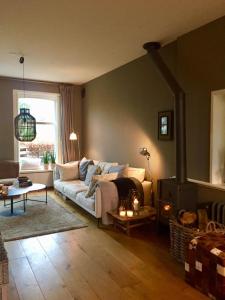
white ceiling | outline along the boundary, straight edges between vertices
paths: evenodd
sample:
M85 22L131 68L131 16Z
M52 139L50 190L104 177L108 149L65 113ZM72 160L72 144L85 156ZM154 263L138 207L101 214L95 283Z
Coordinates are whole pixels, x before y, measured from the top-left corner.
M159 41L165 44L175 39L179 36L198 27L224 15L225 11L225 0L219 0L121 0L10 0L0 0L0 76L22 77L22 70L18 60L19 54L15 55L10 53L23 53L25 57L25 77L31 79L76 83L84 83L145 54L142 48L143 43L147 41Z

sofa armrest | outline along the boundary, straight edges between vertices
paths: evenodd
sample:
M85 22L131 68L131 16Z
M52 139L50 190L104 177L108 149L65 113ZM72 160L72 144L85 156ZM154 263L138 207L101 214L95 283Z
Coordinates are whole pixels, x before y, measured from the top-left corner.
M150 205L151 203L151 198L152 182L150 181L143 181L142 183L144 195L144 205Z
M59 171L56 165L55 168L53 170L53 181L60 179L60 176Z
M112 223L112 219L111 218L107 213L109 211L117 209L118 203L118 194L117 189L114 183L109 181L99 181L96 188L96 198L95 205L96 215L102 217L102 223L107 225Z

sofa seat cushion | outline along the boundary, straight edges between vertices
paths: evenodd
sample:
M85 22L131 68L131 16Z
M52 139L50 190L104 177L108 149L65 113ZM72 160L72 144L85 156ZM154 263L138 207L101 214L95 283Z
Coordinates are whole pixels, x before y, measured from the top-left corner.
M60 192L63 193L64 186L64 182L63 182L59 179L55 180L54 181L54 188Z
M64 182L64 192L69 198L74 199L76 198L77 194L83 191L85 191L86 192L88 188L84 183L83 181L79 180L74 180L76 181Z
M76 199L76 203L79 204L85 208L87 208L89 210L95 211L95 198L93 197L89 197L87 198L85 197L86 191L84 191L77 194Z
M56 189L62 193L65 193L66 195L66 196L74 198L76 197L77 193L84 191L87 191L88 187L86 185L85 187L84 181L79 180L75 180L67 181L56 180L55 182L54 180L54 185Z

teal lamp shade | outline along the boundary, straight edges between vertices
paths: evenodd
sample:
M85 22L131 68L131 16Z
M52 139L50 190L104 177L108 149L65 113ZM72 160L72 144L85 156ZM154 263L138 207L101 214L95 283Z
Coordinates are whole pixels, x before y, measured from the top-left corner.
M14 121L15 131L15 136L18 141L25 142L29 142L33 141L36 137L36 121L34 117L30 114L30 110L25 108L21 108L20 110L20 114L17 116L16 117Z

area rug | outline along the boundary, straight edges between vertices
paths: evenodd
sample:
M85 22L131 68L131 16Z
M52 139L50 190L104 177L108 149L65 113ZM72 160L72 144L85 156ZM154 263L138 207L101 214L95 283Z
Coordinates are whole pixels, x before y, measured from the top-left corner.
M53 233L86 227L86 225L77 218L75 214L70 212L63 207L55 201L48 195L48 204L42 203L40 202L28 201L26 205L26 212L23 211L23 202L17 203L14 204L14 213L15 214L11 215L10 210L10 206L4 207L3 202L0 202L0 231L2 235L3 240L7 241L26 238L31 237ZM45 200L44 196L36 196L35 199L41 200Z

